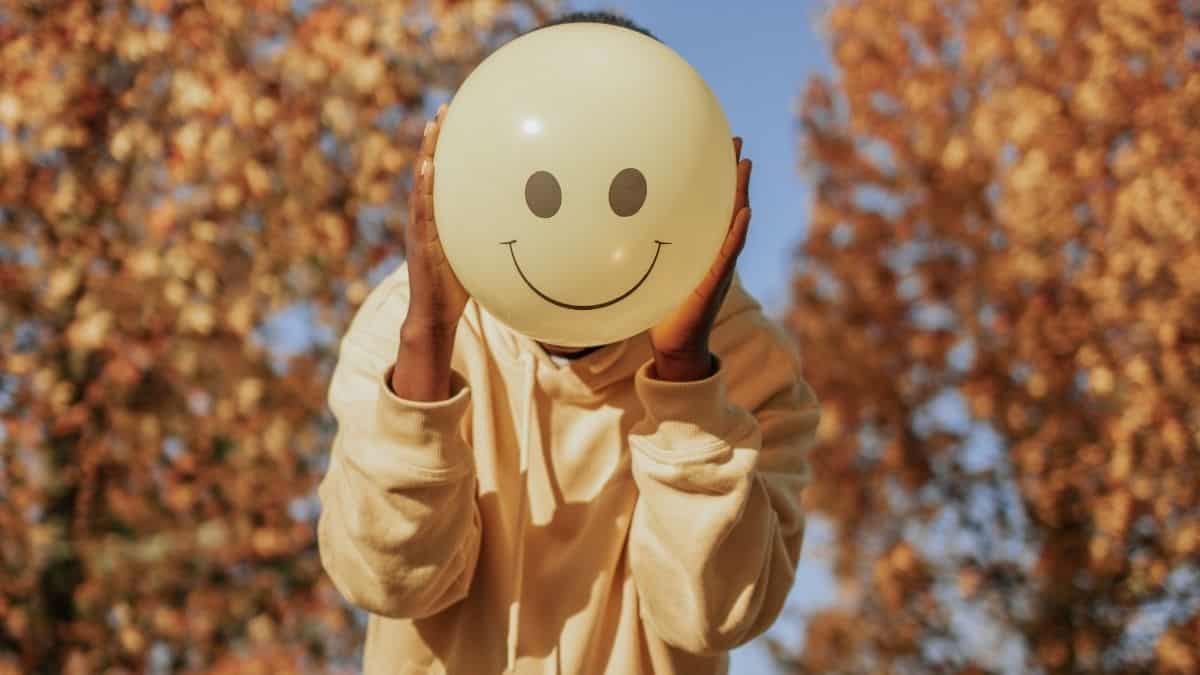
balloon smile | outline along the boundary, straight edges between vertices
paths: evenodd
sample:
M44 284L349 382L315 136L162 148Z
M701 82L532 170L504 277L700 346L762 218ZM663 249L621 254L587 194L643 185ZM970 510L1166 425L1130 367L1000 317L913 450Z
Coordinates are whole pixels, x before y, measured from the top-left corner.
M516 270L528 287L541 298L559 307L572 310L593 310L610 306L626 298L636 291L648 278L656 263L663 246L672 243L655 239L656 250L653 258L647 270L634 286L617 297L602 303L581 305L566 303L555 299L542 292L527 278L517 260L513 246L517 240L501 241L500 244L508 246Z

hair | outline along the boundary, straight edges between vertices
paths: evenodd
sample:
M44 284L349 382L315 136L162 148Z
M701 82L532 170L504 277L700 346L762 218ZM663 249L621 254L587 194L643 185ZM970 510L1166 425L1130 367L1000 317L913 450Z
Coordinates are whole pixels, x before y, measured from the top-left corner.
M635 31L660 42L662 41L646 28L629 19L610 12L600 11L583 12L579 11L564 14L533 29L529 32L553 26L574 23L599 23Z

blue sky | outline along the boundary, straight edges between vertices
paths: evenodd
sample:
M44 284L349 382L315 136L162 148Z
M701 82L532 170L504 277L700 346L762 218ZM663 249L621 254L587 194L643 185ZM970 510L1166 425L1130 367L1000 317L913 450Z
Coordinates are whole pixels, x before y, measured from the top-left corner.
M738 266L745 286L774 313L788 303L793 251L805 231L809 188L798 174L793 101L812 74L830 71L826 47L815 30L824 3L819 0L761 0L743 3L713 0L572 0L570 8L582 10L607 10L622 14L645 26L678 52L699 71L722 102L735 134L744 137L744 154L755 162L750 194L754 213L749 238Z

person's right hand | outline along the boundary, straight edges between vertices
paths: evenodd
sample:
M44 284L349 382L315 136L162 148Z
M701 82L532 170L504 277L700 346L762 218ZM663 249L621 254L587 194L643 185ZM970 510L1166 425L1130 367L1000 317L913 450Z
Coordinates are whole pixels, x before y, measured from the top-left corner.
M456 330L469 296L454 273L443 250L435 222L433 197L434 181L433 159L440 128L447 108L443 104L433 121L429 122L414 166L413 187L409 197L409 222L404 234L410 293L407 315L401 328L399 349L390 382L393 392L402 398L419 401L445 400L451 393L451 361Z
M432 121L427 123L422 143L414 164L413 188L409 198L409 217L405 235L405 243L410 289L410 300L406 324L406 329L427 332L440 337L453 336L469 296L454 273L443 250L435 221L433 196L434 182L434 155L440 129L447 107L444 103Z

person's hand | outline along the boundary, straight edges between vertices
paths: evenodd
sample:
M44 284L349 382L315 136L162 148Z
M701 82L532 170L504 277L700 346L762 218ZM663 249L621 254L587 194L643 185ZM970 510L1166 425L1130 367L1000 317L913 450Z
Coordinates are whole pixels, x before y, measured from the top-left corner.
M709 337L714 323L732 281L736 262L745 242L751 215L748 194L748 187L752 164L750 160L741 158L742 139L736 136L733 141L738 164L735 199L729 227L718 256L706 275L695 289L673 313L648 331L654 353L654 376L662 380L685 381L704 379L712 374L713 362L709 347Z
M453 271L442 247L435 221L433 200L434 178L433 158L446 107L443 103L434 119L427 124L419 152L414 162L413 188L409 197L409 217L404 236L410 296L407 314L401 329L399 354L391 378L392 391L403 398L426 401L445 399L451 391L450 364L456 330L469 296Z
M453 335L469 296L452 270L442 246L435 221L433 197L434 181L434 155L446 107L443 103L432 121L427 123L423 139L413 167L413 188L409 198L409 217L405 235L405 243L410 289L410 301L406 323L410 329L428 331L441 335Z

